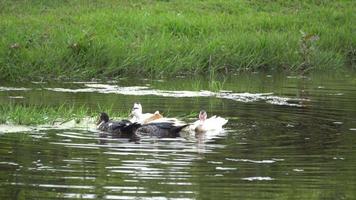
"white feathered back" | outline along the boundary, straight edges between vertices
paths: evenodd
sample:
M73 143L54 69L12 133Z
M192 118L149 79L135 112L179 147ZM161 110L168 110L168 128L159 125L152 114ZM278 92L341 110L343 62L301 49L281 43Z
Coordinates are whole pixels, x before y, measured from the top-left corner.
M222 130L224 128L222 128L228 121L228 120L218 116L215 115L211 117L204 120L198 120L192 124L191 129L197 131L203 132L212 131ZM202 113L206 116L205 111L201 111L199 115L202 115Z
M131 113L133 117L132 118L130 121L134 123L135 122L142 124L144 124L148 123L152 121L157 121L155 120L159 119L163 117L157 110L154 114L150 113L142 113L142 105L139 103L134 103L134 105Z

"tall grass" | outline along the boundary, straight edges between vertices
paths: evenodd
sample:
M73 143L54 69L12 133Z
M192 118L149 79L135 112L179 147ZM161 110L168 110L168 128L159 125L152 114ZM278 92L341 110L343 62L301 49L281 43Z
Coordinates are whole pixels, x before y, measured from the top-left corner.
M301 31L319 38L315 43L315 51L308 59L310 66L316 69L324 68L328 69L343 68L346 64L355 67L356 37L354 33L356 16L356 2L351 0L338 1L324 0L281 1L213 0L196 1L184 0L178 1L174 0L166 1L144 0L133 1L95 0L50 1L44 0L0 0L0 78L10 80L37 78L72 78L85 79L95 77L113 77L137 73L154 76L178 74L188 74L209 73L208 71L224 72L246 70L285 69L298 70L305 60L300 52L301 44Z
M44 124L51 124L57 122L63 122L71 120L75 120L78 122L85 117L95 117L99 116L99 112L106 112L112 117L127 117L128 113L123 112L119 113L117 112L113 112L112 107L104 108L100 106L94 109L90 109L85 105L77 107L73 105L46 106L34 105L7 104L6 105L0 104L0 124L10 123L15 124L23 125Z

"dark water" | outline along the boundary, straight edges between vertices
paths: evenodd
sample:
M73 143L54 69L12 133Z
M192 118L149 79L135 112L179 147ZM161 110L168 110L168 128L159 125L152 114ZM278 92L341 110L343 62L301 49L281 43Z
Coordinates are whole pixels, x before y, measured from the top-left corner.
M159 110L171 116L181 116L204 108L211 114L223 116L229 120L224 132L208 138L189 137L176 139L164 139L146 138L139 144L131 143L124 139L116 139L104 134L90 130L41 130L24 133L0 133L0 199L356 199L356 73L341 73L339 74L317 74L304 77L290 77L283 75L254 74L234 76L224 79L217 79L212 85L202 78L188 79L180 78L161 80L139 80L123 79L107 85L124 87L110 89L106 86L88 85L81 83L25 83L21 84L1 83L0 88L0 103L42 104L57 105L65 103L90 106L105 105L113 105L113 109L118 111L129 110L135 101L141 101L146 112L153 112ZM204 92L191 94L187 92L200 90L217 91L212 93ZM128 86L148 86L144 89L126 88ZM228 91L216 92L220 89Z

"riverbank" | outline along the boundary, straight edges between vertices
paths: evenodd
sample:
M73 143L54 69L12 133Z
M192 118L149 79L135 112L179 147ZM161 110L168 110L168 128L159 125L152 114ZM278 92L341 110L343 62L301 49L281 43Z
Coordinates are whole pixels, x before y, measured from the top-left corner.
M355 68L356 52L356 37L354 33L354 25L356 9L356 1L298 1L294 2L276 1L272 2L258 1L212 1L151 1L147 0L135 1L86 1L76 0L67 2L57 1L15 1L5 0L0 3L0 32L2 36L0 43L0 78L4 80L53 79L73 79L110 78L132 74L140 74L144 76L163 76L186 74L191 75L207 73L226 73L244 70L288 70L341 69L347 67Z
M45 105L46 106L36 105L7 104L0 104L0 124L27 125L62 124L67 122L72 121L78 124L84 119L91 118L93 122L98 119L100 112L107 112L111 117L116 118L127 118L129 113L119 112L115 112L110 108L105 108L99 107L96 109L89 109L86 105L80 106L76 106L72 105L70 106L62 104L62 105L51 106Z

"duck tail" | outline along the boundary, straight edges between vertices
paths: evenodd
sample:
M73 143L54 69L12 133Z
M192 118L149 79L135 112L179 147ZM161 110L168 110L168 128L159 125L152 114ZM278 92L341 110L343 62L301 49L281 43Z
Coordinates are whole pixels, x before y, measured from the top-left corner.
M186 125L176 126L175 126L171 129L173 134L173 137L180 137L180 132L181 132L183 128L187 127L189 124L184 124Z
M188 124L184 124L186 125L176 126L173 128L174 132L179 133L181 130L182 132L182 129L190 125Z

